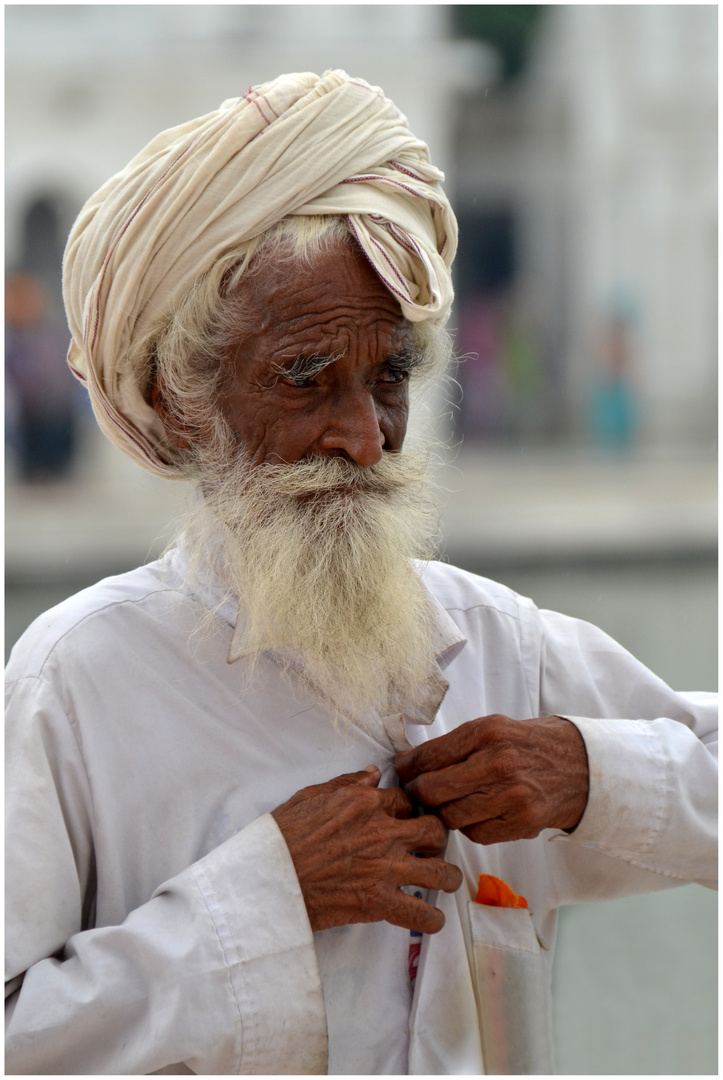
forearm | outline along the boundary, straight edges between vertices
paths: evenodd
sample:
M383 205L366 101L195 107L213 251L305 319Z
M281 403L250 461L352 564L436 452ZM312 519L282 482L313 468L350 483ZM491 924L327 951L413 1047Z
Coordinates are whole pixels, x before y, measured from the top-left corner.
M158 889L151 900L130 914L122 925L92 930L71 937L60 959L49 957L33 965L8 1003L6 1067L13 1074L142 1074L181 1062L201 1074L325 1072L326 1060L325 1018L311 931L288 851L271 817L266 815Z

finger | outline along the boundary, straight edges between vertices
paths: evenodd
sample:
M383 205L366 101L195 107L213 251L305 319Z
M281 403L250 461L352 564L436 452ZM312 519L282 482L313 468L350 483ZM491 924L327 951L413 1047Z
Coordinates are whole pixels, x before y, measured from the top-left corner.
M526 785L517 784L489 793L479 793L439 806L436 812L447 828L466 832L470 827L496 821L503 821L509 829L516 830L515 839L536 836L544 826L545 801L540 799Z
M394 818L403 819L410 818L415 813L416 807L405 791L399 787L379 789L379 794L381 807L388 815Z
M445 918L441 911L425 901L397 890L395 901L385 916L385 920L393 925L428 934L436 933L444 927Z
M409 795L421 805L437 807L445 803L477 793L485 794L485 788L500 778L502 762L488 760L488 755L484 752L478 752L461 762L441 769L423 773L407 783L406 788Z
M453 731L424 743L410 751L398 754L395 759L395 768L401 780L406 783L422 773L440 769L464 760L493 737L496 730L502 727L501 721L510 722L507 718L496 715L476 719L461 725Z
M438 858L429 858L419 859L410 857L405 861L404 876L404 884L451 893L456 891L462 885L463 877L461 870L455 865Z
M381 778L381 772L376 765L371 764L359 771L340 775L322 784L312 786L316 788L323 788L327 790L333 790L344 786L357 785L377 787Z
M529 820L527 815L515 816L506 817L502 816L470 825L460 830L467 838L478 844L487 845L537 837L542 830L543 826L539 821L534 822Z
M438 816L448 829L462 830L471 825L482 823L495 819L505 812L509 808L507 802L482 794L473 795L446 803L437 807Z
M397 840L398 846L408 853L435 856L444 852L447 842L447 830L439 819L434 815L428 815L423 817L410 819L406 821L398 823Z
M470 840L481 845L490 845L523 838L516 835L510 824L503 819L496 818L466 827L460 831Z

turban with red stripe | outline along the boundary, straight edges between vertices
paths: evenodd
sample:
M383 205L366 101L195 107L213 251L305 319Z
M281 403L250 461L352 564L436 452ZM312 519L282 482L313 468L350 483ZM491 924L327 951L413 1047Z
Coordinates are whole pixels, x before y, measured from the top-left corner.
M384 283L395 294L408 320L447 320L453 296L449 269L456 250L457 224L440 184L444 175L430 163L427 146L412 134L404 117L379 89L337 70L320 77L309 73L284 75L222 104L218 110L160 134L85 204L70 234L64 260L64 296L72 337L68 360L73 371L86 384L98 422L107 436L142 466L163 477L175 474L160 448L164 433L127 360L128 350L177 305L198 278L227 252L291 215L343 215Z

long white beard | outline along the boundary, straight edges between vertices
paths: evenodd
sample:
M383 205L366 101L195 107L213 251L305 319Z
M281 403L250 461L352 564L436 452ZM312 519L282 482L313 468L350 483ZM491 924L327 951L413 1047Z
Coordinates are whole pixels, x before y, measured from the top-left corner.
M365 468L341 458L317 458L292 464L250 465L236 455L232 462L204 464L203 493L183 535L191 568L211 559L233 596L239 599L245 622L242 645L253 678L254 656L271 648L280 662L298 671L298 659L309 687L328 703L336 721L344 716L361 724L370 711L382 717L399 716L413 707L422 692L434 654L430 599L410 560L430 558L434 552L440 513L426 483L428 452L388 454L377 465Z

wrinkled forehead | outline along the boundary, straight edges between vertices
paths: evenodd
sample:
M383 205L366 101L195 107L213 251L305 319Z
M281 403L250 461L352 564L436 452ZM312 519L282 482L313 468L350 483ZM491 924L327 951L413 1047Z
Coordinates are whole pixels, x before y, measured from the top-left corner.
M320 253L309 260L260 260L249 275L242 279L236 291L240 335L266 338L272 342L287 341L290 349L316 345L352 347L355 340L361 336L374 339L377 348L403 349L412 339L412 325L404 316L398 301L377 275L359 248L343 245Z

